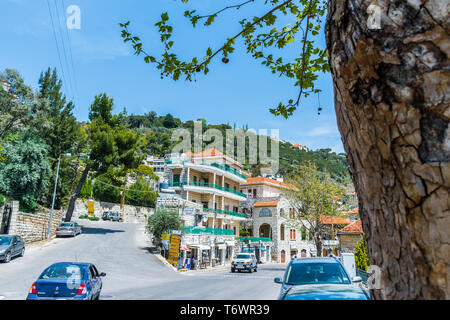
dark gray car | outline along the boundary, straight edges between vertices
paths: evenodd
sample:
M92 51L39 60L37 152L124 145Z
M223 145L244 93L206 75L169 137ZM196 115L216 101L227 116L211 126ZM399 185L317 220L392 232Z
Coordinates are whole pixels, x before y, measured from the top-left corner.
M23 257L25 253L25 244L21 237L16 235L0 235L0 260L6 263L10 262L13 257L19 256Z

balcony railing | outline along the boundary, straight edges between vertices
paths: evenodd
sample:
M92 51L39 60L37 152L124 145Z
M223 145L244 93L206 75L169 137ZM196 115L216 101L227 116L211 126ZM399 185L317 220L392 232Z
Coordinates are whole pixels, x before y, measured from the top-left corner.
M233 235L234 231L230 229L222 229L206 227L190 226L184 226L184 233L187 234L202 234L223 235Z
M224 214L238 217L245 218L246 218L246 215L244 213L234 212L229 211L225 210L217 209L207 208L202 210L208 212L213 213Z
M195 186L202 187L213 188L231 193L242 197L246 197L246 195L245 194L238 191L215 184L208 183L199 181L183 181L182 184L184 186Z
M209 164L212 166L223 170L229 172L242 178L242 179L246 179L246 176L242 174L238 171L236 169L221 165L216 163L211 163L213 164Z
M239 241L242 242L248 241L249 242L260 242L258 241L267 242L271 242L271 239L268 237L239 237Z
M237 170L217 163L210 163L212 164L206 163L200 163L198 164L211 166L228 172L229 172L243 179L247 179L248 178ZM172 164L176 163L184 165L186 163L194 163L195 165L196 161L194 159L176 160L175 163L172 159L168 159L167 161L166 159L166 164Z

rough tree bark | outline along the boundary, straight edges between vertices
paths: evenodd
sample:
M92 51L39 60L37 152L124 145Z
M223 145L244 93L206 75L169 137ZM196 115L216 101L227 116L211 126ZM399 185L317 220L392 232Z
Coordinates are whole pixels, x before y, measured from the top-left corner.
M383 290L372 290L376 299L450 299L450 167L449 163L450 153L450 94L449 83L450 79L449 0L329 0L329 6L326 36L334 85L336 115L360 203L359 209L371 262L381 268L381 283ZM380 15L381 29L376 29L370 19L377 19L377 10Z
M70 222L72 217L75 206L75 203L81 191L82 187L86 180L89 172L90 168L89 166L86 166L83 172L81 177L74 194L72 195L70 199L69 204L65 218L65 222Z

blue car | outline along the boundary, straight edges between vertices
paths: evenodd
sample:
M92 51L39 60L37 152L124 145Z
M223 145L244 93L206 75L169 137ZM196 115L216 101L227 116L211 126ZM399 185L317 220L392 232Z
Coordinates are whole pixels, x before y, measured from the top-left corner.
M356 277L352 280L340 261L335 257L327 257L325 258L304 258L292 260L289 264L287 268L283 279L279 278L275 278L275 283L280 283L282 286L280 291L279 300L370 300L370 296L367 291L360 286L354 284L362 281L360 277Z
M102 287L102 277L106 276L105 272L99 273L96 267L90 263L80 263L62 262L53 264L44 270L37 280L30 288L27 300L98 300L100 296Z

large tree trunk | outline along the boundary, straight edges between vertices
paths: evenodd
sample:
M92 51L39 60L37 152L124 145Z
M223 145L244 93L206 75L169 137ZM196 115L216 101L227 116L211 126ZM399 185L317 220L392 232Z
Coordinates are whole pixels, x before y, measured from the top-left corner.
M75 206L75 203L81 191L82 187L86 180L90 169L89 166L86 166L83 172L81 177L74 194L72 195L70 199L69 204L65 218L65 222L70 222L72 217Z
M381 268L381 290L372 290L373 296L378 299L450 299L450 163L450 135L449 120L450 116L449 11L448 0L329 0L328 22L326 28L327 45L330 55L330 63L334 82L335 106L338 123L360 202L359 209L371 262Z

